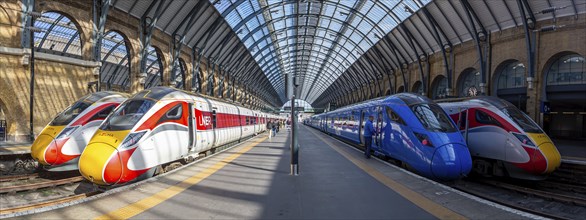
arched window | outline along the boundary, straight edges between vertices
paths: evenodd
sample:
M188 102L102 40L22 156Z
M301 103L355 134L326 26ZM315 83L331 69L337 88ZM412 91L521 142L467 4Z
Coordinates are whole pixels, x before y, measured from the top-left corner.
M114 31L108 31L102 40L101 57L102 65L100 69L101 75L101 81L103 85L106 85L107 90L116 90L125 91L130 89L130 79L129 75L130 71L130 56L126 39L118 32Z
M151 46L149 46L147 51L148 51L147 59L146 64L146 71L147 75L144 86L145 89L160 85L160 84L162 80L162 75L163 69L162 60L160 54L157 49Z
M400 86L397 90L397 93L401 93L404 92L404 86Z
M525 65L515 60L511 60L503 63L496 69L496 79L495 83L496 88L495 92L498 97L506 100L510 102L523 111L526 111L527 91L525 81Z
M525 68L524 64L517 61L512 61L505 64L500 68L500 72L498 72L497 85L497 89L501 89L516 88L525 87Z
M413 86L411 91L414 93L421 95L423 92L423 86L421 81L417 81Z
M185 75L187 67L183 59L180 58L175 61L173 73L171 74L171 78L170 83L176 87L174 88L185 89Z
M579 84L586 84L586 66L584 57L577 54L571 54L562 57L555 61L550 67L547 73L547 85L556 85Z
M66 15L58 12L47 12L42 14L42 16L35 19L34 26L44 31L40 32L36 32L34 35L34 43L36 51L78 58L81 58L81 40L79 31L75 23L69 19Z
M475 96L480 94L480 87L481 79L480 72L473 68L468 68L470 69L466 69L460 76L460 79L458 84L459 92L458 96L462 97Z
M448 81L446 77L442 75L438 75L434 80L432 84L432 92L433 90L432 98L435 99L446 98L447 96L446 88L447 88Z

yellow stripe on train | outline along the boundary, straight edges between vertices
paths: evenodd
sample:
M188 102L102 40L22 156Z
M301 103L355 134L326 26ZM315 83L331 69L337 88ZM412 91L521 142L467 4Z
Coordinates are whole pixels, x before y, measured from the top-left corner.
M559 152L551 140L546 134L542 133L527 133L532 140L543 154L547 161L547 170L543 173L550 173L556 170L561 164L561 156Z

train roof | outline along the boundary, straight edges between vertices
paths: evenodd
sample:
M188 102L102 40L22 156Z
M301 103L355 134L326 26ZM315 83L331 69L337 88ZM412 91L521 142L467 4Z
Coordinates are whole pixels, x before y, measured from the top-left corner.
M125 93L121 93L112 91L99 91L101 92L97 92L90 94L89 94L81 98L80 101L88 103L94 103L106 97L113 95L118 95L127 98L129 97L129 95Z
M154 87L147 89L143 90L131 97L134 98L144 98L151 99L157 101L161 100L163 98L167 95L173 92L181 92L193 96L207 99L236 106L242 108L250 109L251 111L257 111L246 107L239 103L235 102L229 102L229 101L206 95L199 93L195 93L191 92L170 87L160 86L156 86L158 87Z
M439 100L435 100L440 103L458 104L455 102L467 102L471 104L487 105L491 105L499 109L502 109L510 107L515 107L514 105L507 101L493 96L474 96L476 97L456 98Z
M434 102L430 99L424 96L418 95L414 93L400 93L393 96L396 97L402 100L406 104L410 106L412 105L428 103L432 103Z
M375 99L368 100L361 102L348 106L343 107L327 113L335 113L371 105L386 103L393 103L391 102L397 103L400 99L403 103L398 104L405 104L410 106L412 105L430 103L435 103L431 99L414 93L401 93L393 95L375 98ZM320 115L322 114L317 114Z

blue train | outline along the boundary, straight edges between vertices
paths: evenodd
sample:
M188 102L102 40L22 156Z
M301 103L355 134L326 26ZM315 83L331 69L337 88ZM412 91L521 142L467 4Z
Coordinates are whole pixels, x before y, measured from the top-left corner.
M443 180L454 180L463 177L469 173L472 167L472 162L470 154L463 137L453 121L442 109L438 104L425 97L409 93L403 93L395 95L371 100L338 109L334 111L312 116L305 124L327 133L359 145L364 143L363 133L364 125L369 116L374 116L373 124L378 134L373 137L372 147L374 154L386 156L401 161L420 174L429 178Z

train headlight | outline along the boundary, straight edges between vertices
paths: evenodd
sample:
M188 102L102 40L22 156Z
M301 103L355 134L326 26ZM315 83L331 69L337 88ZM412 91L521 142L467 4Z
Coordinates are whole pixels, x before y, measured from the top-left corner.
M120 148L127 148L136 144L144 135L148 131L141 131L143 132L131 133L124 139L124 140L120 146Z
M76 127L68 127L63 130L55 139L60 139L65 138L71 135L79 126L74 126Z
M414 134L420 142L423 145L432 147L434 146L430 139L429 138L426 134L422 134L420 133L414 132Z
M531 146L535 147L535 145L531 140L530 138L525 135L516 133L512 133L519 141L525 145Z

